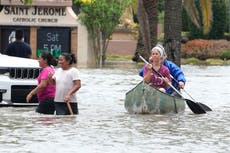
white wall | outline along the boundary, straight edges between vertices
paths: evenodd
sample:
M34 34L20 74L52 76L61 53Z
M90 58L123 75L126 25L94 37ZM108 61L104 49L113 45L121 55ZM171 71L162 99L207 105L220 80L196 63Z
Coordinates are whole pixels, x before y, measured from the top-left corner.
M78 45L77 57L78 63L77 62L78 67L94 67L96 63L94 56L94 54L91 41L90 41L88 33L87 28L80 23L78 23L78 41L77 45Z

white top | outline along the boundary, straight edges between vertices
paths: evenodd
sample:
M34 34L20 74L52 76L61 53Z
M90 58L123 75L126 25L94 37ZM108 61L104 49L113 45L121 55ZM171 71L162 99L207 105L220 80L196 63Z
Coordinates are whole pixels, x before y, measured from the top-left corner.
M80 80L79 73L78 69L71 67L73 68L71 68L67 70L63 70L62 68L58 68L55 72L54 76L53 74L53 79L57 80L56 81L56 90L55 97L54 101L57 102L64 102L64 99L67 93L72 89L74 85L73 81L76 80ZM76 92L70 98L70 102L77 102Z

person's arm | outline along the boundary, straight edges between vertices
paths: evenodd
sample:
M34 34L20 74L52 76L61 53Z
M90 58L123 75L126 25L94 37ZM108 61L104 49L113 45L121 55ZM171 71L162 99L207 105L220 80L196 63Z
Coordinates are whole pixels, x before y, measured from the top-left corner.
M42 91L42 89L43 91L46 86L47 86L48 82L47 80L41 80L40 84L29 93L26 98L26 102L29 102L31 100L32 96Z
M186 81L185 76L182 70L178 67L175 71L174 76L174 77L178 82L181 81L185 83Z
M65 101L69 101L71 96L81 88L81 81L79 80L74 80L73 83L74 84L73 88L69 91L65 97L64 101L65 99Z
M186 81L185 76L181 68L176 65L176 64L172 62L167 60L164 64L165 64L166 68L167 66L170 71L171 76L178 82L178 86L181 88L185 88L184 87Z
M149 64L145 66L144 70L144 74L143 79L146 83L150 83L151 81L152 72L152 68L153 68L151 64Z
M52 85L56 85L56 82L53 76L55 74L49 73L48 74L48 83Z
M183 81L179 81L178 84L179 88L182 89L184 88L185 84Z
M177 80L179 88L183 89L185 85L185 81L186 82L184 74L181 69L176 72L178 73L176 73L174 78Z
M171 79L170 72L168 68L166 68L164 72L164 74L163 81L166 83L166 87L169 88L171 83Z

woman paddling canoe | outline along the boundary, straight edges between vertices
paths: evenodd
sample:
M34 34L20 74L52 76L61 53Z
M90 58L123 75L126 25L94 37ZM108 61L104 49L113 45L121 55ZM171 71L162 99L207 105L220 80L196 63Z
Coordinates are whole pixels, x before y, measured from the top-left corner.
M126 109L129 113L154 114L176 113L183 112L185 109L185 101L183 98L169 95L170 94L164 94L166 93L166 89L172 86L170 81L171 81L170 71L167 67L163 65L163 49L158 46L157 46L152 49L150 58L149 59L150 63L146 61L146 64L143 69L143 80L145 80L141 82L135 87L126 93L125 103L125 107Z
M173 62L168 60L167 57L167 55L163 46L159 44L155 45L163 50L163 65L167 67L169 69L171 76L172 80L172 84L177 90L181 89L185 89L184 88L186 81L185 76L183 72L180 67L179 67L174 63ZM171 95L174 95L175 91L171 88L167 88L166 92ZM140 70L139 75L143 77L144 73L144 67Z
M161 91L165 93L166 93L166 89L170 87L168 84L172 82L169 81L171 81L170 72L168 68L162 64L163 58L163 50L159 47L157 46L152 49L150 59L151 59L150 61L151 63L145 65L144 70L144 78L143 78L145 82L150 84L151 85L155 86L157 88ZM153 71L153 69L161 74L163 77L160 76Z

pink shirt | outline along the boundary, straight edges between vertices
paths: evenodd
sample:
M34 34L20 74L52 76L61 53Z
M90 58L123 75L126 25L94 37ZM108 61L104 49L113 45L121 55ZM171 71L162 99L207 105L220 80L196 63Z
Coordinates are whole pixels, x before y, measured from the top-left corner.
M45 99L48 98L54 98L55 96L55 92L56 88L55 85L53 85L47 84L47 85L41 92L37 93L38 99L39 103L40 102ZM53 68L49 66L47 67L42 69L42 70L39 75L37 79L38 80L38 84L40 84L42 80L48 80L48 74L50 73L54 74L55 71L54 68Z
M167 86L166 84L161 77L157 75L153 70L151 74L151 79L150 84L158 88L166 88ZM170 72L168 68L166 66L162 65L161 66L158 71L163 77L167 77L171 82ZM144 70L144 75L146 74L148 70L147 69L147 65L145 65Z

